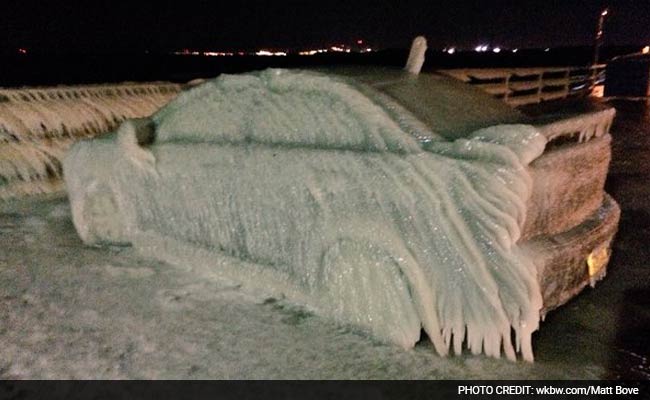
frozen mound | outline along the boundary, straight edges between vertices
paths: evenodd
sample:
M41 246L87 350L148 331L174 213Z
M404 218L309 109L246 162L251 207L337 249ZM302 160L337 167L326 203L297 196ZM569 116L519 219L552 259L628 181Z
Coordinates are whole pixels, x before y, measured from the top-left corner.
M368 86L346 78L301 71L269 70L260 73L222 76L182 94L148 120L126 121L113 137L75 144L64 161L64 172L77 231L87 243L113 242L134 244L141 252L187 268L212 269L220 276L240 282L246 291L298 303L315 313L361 329L382 340L413 348L423 327L439 354L446 355L451 347L459 355L464 344L473 352L515 360L517 352L532 362L531 334L537 329L542 301L531 256L517 246L533 182L525 166L543 152L547 139L529 125L500 125L476 131L453 141L438 136L396 102Z

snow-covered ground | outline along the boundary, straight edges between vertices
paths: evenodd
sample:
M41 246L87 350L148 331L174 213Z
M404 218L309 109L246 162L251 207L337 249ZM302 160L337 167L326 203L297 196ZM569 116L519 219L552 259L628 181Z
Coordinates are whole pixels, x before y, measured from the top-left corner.
M468 355L441 359L426 339L410 351L374 341L366 336L277 301L246 295L230 283L177 267L141 258L130 248L96 248L83 246L73 227L66 198L49 197L0 203L0 378L233 378L476 379L650 378L649 356L650 318L650 270L644 261L650 258L647 242L650 232L649 172L650 126L648 107L622 102L613 132L614 157L608 189L624 209L608 277L593 290L589 289L568 304L548 315L533 338L537 361L533 364Z

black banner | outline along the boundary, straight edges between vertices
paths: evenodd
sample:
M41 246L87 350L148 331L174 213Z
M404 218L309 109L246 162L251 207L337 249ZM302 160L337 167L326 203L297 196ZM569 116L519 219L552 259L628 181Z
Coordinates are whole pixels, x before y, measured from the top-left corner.
M585 398L650 399L650 381L632 382L608 381L2 381L0 385L0 400L45 399L157 399L230 399L237 400L260 399L331 399L341 400L352 399L375 400L402 399L502 399L529 398L580 399Z

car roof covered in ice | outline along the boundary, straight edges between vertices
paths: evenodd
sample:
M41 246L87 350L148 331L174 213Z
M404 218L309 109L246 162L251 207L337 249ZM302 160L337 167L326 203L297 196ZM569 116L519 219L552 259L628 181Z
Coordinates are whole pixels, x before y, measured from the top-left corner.
M436 74L413 75L403 71L377 67L363 68L340 67L329 70L294 70L274 69L238 75L222 75L180 95L153 116L157 142L183 141L227 143L253 143L334 149L410 152L421 150L418 142L437 140L451 140L465 136L478 129L500 124L520 123L527 119L522 114L488 95L470 86Z

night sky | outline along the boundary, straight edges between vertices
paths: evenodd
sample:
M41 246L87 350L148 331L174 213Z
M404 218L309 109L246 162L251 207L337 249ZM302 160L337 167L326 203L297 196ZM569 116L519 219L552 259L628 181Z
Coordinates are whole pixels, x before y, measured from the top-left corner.
M348 43L360 37L376 48L407 47L416 34L426 34L431 47L455 46L472 48L479 43L521 48L584 45L591 44L599 12L607 4L611 9L605 28L605 44L650 44L650 0L628 0L610 1L590 0L506 1L399 1L395 2L327 1L210 1L188 0L144 5L139 2L100 1L4 1L0 2L0 49L9 50L21 47L40 52L66 52L101 53L148 50L154 52L184 48L226 50L264 48L291 48Z

